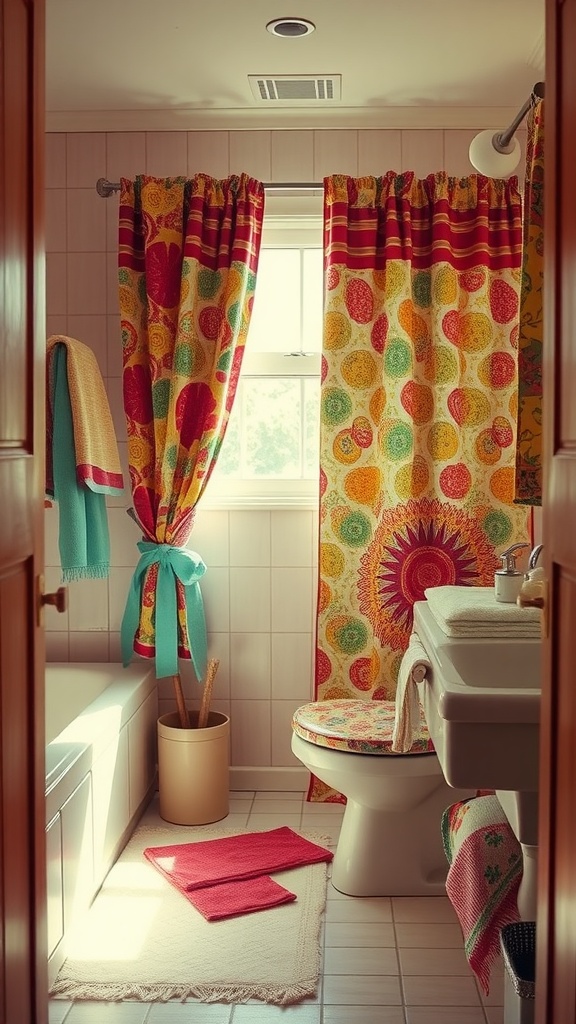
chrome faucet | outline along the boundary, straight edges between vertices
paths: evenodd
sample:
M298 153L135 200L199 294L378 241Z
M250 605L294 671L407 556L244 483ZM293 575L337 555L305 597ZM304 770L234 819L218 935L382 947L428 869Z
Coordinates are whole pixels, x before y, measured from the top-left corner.
M543 544L537 544L533 549L529 557L528 566L528 571L535 569L537 566L538 560L544 546Z

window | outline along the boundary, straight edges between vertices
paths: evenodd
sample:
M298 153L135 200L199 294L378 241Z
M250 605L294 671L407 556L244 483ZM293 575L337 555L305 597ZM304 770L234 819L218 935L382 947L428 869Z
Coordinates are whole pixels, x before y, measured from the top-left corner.
M322 223L318 216L303 218L266 218L260 255L253 311L240 379L225 439L206 496L217 503L308 504L316 500L318 489L318 455L323 287Z

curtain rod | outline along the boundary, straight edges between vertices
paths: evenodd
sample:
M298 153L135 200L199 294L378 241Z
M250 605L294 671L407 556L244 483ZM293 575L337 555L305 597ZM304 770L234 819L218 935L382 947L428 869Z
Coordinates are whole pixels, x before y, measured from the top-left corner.
M322 182L274 182L272 183L263 183L265 191L310 191L323 190L324 186ZM104 178L99 178L96 184L96 191L100 197L107 198L115 192L119 191L121 186L119 182L111 182Z
M530 96L507 129L495 135L493 141L494 148L499 152L507 152L511 141L517 129L532 107L538 100L544 98L545 90L545 82L538 82L534 86Z

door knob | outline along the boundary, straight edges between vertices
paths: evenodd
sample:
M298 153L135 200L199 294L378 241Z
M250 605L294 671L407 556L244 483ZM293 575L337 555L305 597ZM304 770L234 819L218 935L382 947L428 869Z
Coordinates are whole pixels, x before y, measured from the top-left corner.
M40 598L42 605L53 605L59 613L63 613L67 610L68 602L68 591L67 587L61 586L55 592L43 593Z
M37 622L38 626L43 626L44 622L43 609L46 604L55 607L59 613L63 613L67 610L68 604L68 588L63 586L59 587L55 592L44 593L44 576L40 575L37 579Z

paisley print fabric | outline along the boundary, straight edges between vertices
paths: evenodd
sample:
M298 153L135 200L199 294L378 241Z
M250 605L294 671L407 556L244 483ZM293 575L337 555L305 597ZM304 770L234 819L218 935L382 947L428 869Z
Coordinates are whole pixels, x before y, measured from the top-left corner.
M196 588L205 568L199 556L185 550L193 525L194 511L213 470L224 437L237 386L254 296L264 205L264 185L244 174L219 181L201 173L192 178L159 179L147 176L121 180L119 232L119 291L123 346L123 388L134 517L142 529L145 552L134 584L140 596L139 622L133 640L133 650L146 657L155 657L157 644L156 627L156 587L161 573L165 589L169 573L176 591L177 629L162 628L178 638L168 660L164 657L160 674L177 673L177 658L191 658L189 631L192 616L201 634L203 612ZM195 588L193 606L187 607L187 588ZM158 559L151 556L150 545L158 544ZM206 666L195 664L196 674Z
M539 100L529 113L524 200L524 239L520 310L520 327L518 361L518 432L517 436L515 498L518 503L537 506L542 504L542 380L544 240L543 236L544 172L544 100Z
M351 699L309 703L297 709L293 717L292 726L294 732L302 738L317 745L355 753L400 756L391 749L395 715L395 703L390 701L369 702ZM418 732L408 754L427 753L433 752L434 748L423 713L420 708L421 719Z
M517 406L516 361L522 239L521 202L516 180L491 180L476 174L459 180L438 172L423 180L391 172L382 177L353 179L338 175L325 179L325 305L321 397L319 582L317 614L316 699L394 700L399 666L412 629L414 601L423 600L426 588L444 585L492 585L498 552L512 542L528 540L528 511L514 505L514 468ZM334 798L322 783L314 779L309 796L313 799Z

